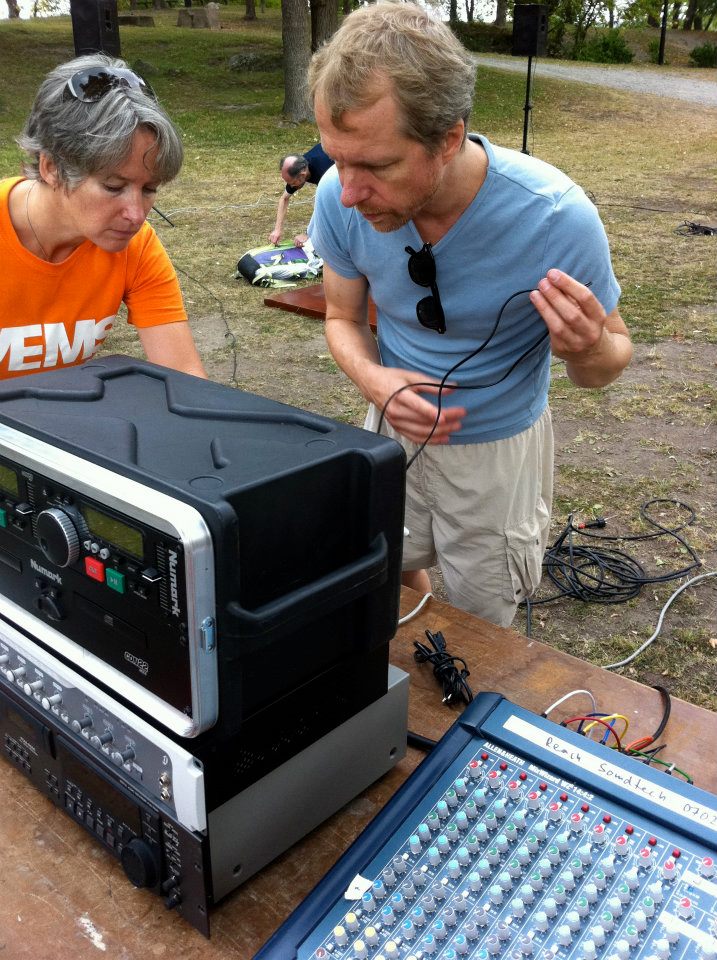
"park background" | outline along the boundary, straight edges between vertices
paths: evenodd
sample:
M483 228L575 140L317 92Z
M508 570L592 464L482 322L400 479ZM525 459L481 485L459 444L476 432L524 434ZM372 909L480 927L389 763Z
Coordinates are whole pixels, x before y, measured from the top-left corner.
M717 310L715 303L715 235L693 233L691 223L716 223L717 119L713 106L662 96L660 79L672 75L696 84L715 83L715 71L695 68L689 52L717 35L712 32L668 30L665 66L651 63L658 28L638 23L623 28L634 56L632 65L601 65L606 75L640 69L639 93L542 77L540 60L534 66L529 152L564 169L594 200L606 227L622 295L621 310L635 341L635 361L617 383L602 391L575 389L560 362L553 363L551 397L557 444L553 537L572 516L576 523L607 517L605 528L585 531L601 537L641 536L656 530L640 515L644 503L659 499L647 512L665 529L690 521L677 538L665 535L638 541L611 541L597 546L622 550L640 561L648 577L660 578L693 565L692 548L702 563L680 579L646 584L634 598L615 605L566 598L534 607L529 621L533 637L598 664L609 664L628 656L654 633L664 603L689 577L717 570L717 524L715 517ZM177 9L150 9L153 27L122 26L122 57L147 77L183 135L186 157L180 178L160 191L151 219L178 270L194 334L210 374L217 381L360 425L366 404L329 357L320 322L266 308L265 291L233 278L237 259L247 250L267 241L281 189L277 162L283 154L306 151L319 138L314 124L288 119L280 7L268 4L247 21L245 5L220 5L221 30L179 29ZM675 695L717 710L717 577L685 590L670 608L655 642L623 670L645 684L663 684ZM0 177L18 173L21 155L15 143L42 75L75 53L69 16L0 21ZM472 128L504 146L521 149L526 76L479 65ZM286 236L305 229L312 209L313 188L307 186L290 203ZM118 322L105 350L141 356L134 334ZM473 689L480 689L480 667L471 664ZM527 631L526 611L520 610L514 627ZM546 576L539 597L556 593ZM610 708L626 713L630 704L612 704ZM440 575L433 571L436 591L441 594Z

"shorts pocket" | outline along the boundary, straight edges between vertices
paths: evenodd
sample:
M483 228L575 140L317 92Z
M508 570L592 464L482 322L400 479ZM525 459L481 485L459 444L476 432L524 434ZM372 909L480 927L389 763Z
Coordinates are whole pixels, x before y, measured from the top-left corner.
M517 603L532 595L539 585L542 577L543 541L540 519L533 518L522 522L511 530L506 531L507 576L504 589L504 599Z

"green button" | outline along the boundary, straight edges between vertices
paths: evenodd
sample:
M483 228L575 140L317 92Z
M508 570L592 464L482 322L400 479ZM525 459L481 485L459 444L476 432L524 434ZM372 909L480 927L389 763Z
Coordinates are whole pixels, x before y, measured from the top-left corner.
M107 585L112 589L120 593L125 593L125 575L117 570L107 567L105 576Z
M0 527L7 528L7 513L5 509L0 509Z

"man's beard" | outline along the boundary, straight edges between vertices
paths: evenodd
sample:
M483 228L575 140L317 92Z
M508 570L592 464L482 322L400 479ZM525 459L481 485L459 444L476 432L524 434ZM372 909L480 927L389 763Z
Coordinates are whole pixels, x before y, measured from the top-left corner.
M371 215L381 214L383 218L380 222L374 222L368 221L371 227L378 232L387 233L397 231L413 219L434 197L440 185L440 177L436 176L422 197L413 203L409 208L402 211L390 210L376 210L368 209L364 212ZM356 209L360 213L364 213L359 205Z

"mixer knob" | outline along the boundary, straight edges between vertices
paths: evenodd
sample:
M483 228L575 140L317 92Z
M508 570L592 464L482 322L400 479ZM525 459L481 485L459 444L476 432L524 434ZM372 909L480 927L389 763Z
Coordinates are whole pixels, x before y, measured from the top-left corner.
M381 876L384 882L387 887L392 886L396 880L396 876L394 871L391 867L387 867L382 870Z
M534 922L535 926L539 931L543 932L548 929L548 918L546 912L542 910L538 910L534 916Z
M508 782L507 788L508 796L512 799L518 799L521 794L521 790L519 782L514 780Z
M59 706L62 702L62 698L61 694L57 693L52 695L42 697L41 702L43 709L48 710L54 707Z
M541 798L540 794L536 791L530 791L527 796L527 803L528 809L533 810L537 810L540 806Z
M367 947L364 941L359 939L354 942L353 947L353 953L357 960L363 960L368 956L368 952Z
M129 747L123 751L114 751L111 755L111 760L115 765L120 766L130 762L135 756L135 751Z
M575 908L579 917L584 917L588 915L590 911L589 901L587 897L583 895L579 897L575 903Z
M467 787L466 782L464 778L458 778L454 783L454 787L455 791L458 796L465 796L467 793Z
M519 944L519 948L521 953L526 956L532 955L534 949L534 945L531 937L525 936L520 939Z
M663 898L663 892L661 883L657 882L648 885L647 892L654 901L657 904L661 903Z
M348 936L346 930L343 925L338 924L334 929L333 932L334 939L337 945L342 946L346 944L348 940Z
M669 858L663 865L662 870L662 876L664 880L672 881L677 877L677 869L675 861Z
M449 807L454 808L458 805L458 797L457 792L454 787L447 790L445 795Z
M710 942L704 941L702 945L702 951L701 960L717 960L717 940L713 940Z
M11 682L15 682L26 674L26 667L19 666L14 669L8 669L5 674L7 679Z
M596 960L597 954L597 948L595 942L592 940L586 940L582 946L583 960Z
M43 687L43 681L38 679L34 681L30 682L24 684L23 689L24 693L29 696L32 696L33 693L40 691Z
M455 825L460 831L464 831L468 829L469 823L467 815L465 811L461 810L456 814L455 819Z
M595 944L598 948L604 945L606 938L606 929L602 923L591 928L590 935Z
M653 949L658 960L667 960L670 955L670 944L664 937L654 942Z
M511 910L513 915L517 918L521 918L525 913L525 906L523 900L519 898L515 898L511 903Z
M488 777L487 779L488 785L491 790L498 790L501 785L501 774L496 770L492 770L488 773Z
M608 910L616 917L621 916L623 909L622 902L618 896L612 896L608 898L607 905Z
M113 735L109 730L105 730L102 734L95 734L90 737L90 742L97 750L113 741Z
M638 932L645 930L647 925L647 915L643 909L637 909L632 916L632 921Z
M625 882L619 884L617 888L617 894L619 899L622 904L629 902L630 896L630 889L629 885Z
M395 918L395 914L393 909L390 904L385 904L381 909L381 920L383 924L392 924Z
M386 895L387 892L384 884L382 880L377 879L373 884L371 889L374 897L378 900L383 899Z
M472 760L468 765L468 776L472 779L479 779L482 775L483 772L480 765L477 760Z
M425 924L426 920L425 912L421 906L415 906L411 912L411 918L413 923L415 927L421 927Z
M628 960L630 953L630 947L626 940L620 938L615 945L615 953L619 960Z
M546 914L549 918L555 917L557 914L557 905L555 900L553 897L549 897L544 900L543 908Z
M698 869L701 876L707 878L714 876L715 872L715 863L712 857L707 856L702 859Z
M502 903L504 894L503 895L503 891L499 885L495 884L490 887L488 891L488 896L492 903L497 904Z
M7 654L3 654L1 655L0 656L0 666L4 666L9 660L9 655Z
M550 821L556 822L562 819L562 806L560 803L553 801L548 806L548 817Z
M507 812L506 800L499 799L495 801L493 806L493 810L496 816L501 819L505 817Z
M438 940L442 940L446 938L448 932L445 924L443 920L439 919L434 921L432 927L433 933L437 941Z
M565 918L567 925L572 932L579 930L581 923L581 919L576 909L568 912Z
M87 728L92 726L92 718L86 715L80 720L76 719L72 721L70 725L72 730L77 733L80 733Z
M358 928L358 919L355 913L351 911L352 912L347 913L344 922L347 929L351 932L355 932Z
M678 905L678 914L682 919L687 920L691 919L694 914L694 910L691 899L687 897L682 897Z
M468 953L469 945L467 937L463 934L458 934L453 941L453 947L458 955L464 955Z
M626 855L629 850L629 842L628 837L624 835L620 835L614 840L613 848L616 854L621 857Z
M598 824L593 829L591 835L592 841L597 844L603 844L608 838L608 832L603 824Z
M526 825L526 816L525 811L521 810L516 810L513 816L513 822L517 830L523 830Z
M55 507L41 511L37 518L36 535L41 549L47 558L55 565L61 567L70 566L76 562L80 554L80 539L75 521L66 511Z
M557 935L557 940L561 945L568 946L572 940L572 935L569 927L565 924L558 926Z
M399 956L397 944L392 940L388 940L384 946L384 953L387 960L394 960Z
M597 885L593 882L588 882L584 888L584 894L588 902L592 903L596 902L598 896Z
M573 833L578 834L583 832L586 824L582 814L578 813L573 813L570 818L570 827Z

